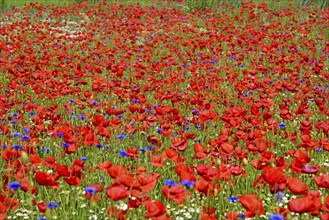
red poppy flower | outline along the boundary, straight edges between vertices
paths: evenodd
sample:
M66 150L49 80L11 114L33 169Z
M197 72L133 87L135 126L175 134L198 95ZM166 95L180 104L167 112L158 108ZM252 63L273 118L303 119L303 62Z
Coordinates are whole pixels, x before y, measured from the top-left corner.
M143 192L149 192L153 190L156 185L158 179L162 177L161 176L160 174L150 174L146 175L144 174L140 174L142 175L137 176L138 183L140 184L140 187Z
M107 171L113 179L114 178L115 178L119 176L119 175L123 175L127 173L127 170L125 166L119 165L114 165L107 169Z
M322 206L321 199L319 195L317 196L312 194L312 192L309 193L309 194L304 197L291 200L288 205L288 209L292 212L299 213L309 213L313 215L318 215L320 210Z
M278 168L268 167L264 167L262 171L263 171L263 175L262 176L264 181L268 183L270 186L271 191L276 191L276 188L274 188L280 184L285 184L287 180L286 177L287 176L283 173L282 169Z
M321 214L320 219L323 220L328 220L329 218L329 213L323 213L325 214Z
M158 217L166 215L166 206L164 204L157 200L153 201L147 200L149 201L144 202L144 205L147 211L147 213L143 216L146 218L158 218Z
M42 162L43 161L41 157L40 157L35 154L31 154L29 158L31 163L33 167L38 167Z
M188 146L188 141L184 138L175 137L173 138L172 139L172 144L170 148L177 151L185 151Z
M232 165L228 167L230 168L229 169L232 175L238 176L241 175L245 176L246 175L246 171L244 170L242 166L238 165Z
M149 195L138 190L131 190L131 195L128 202L128 207L130 208L134 208L138 207L144 203L146 201L150 200L150 199Z
M47 203L45 202L40 202L42 203L38 203L37 206L40 212L45 213L47 208L46 204L47 206Z
M70 172L68 167L64 165L57 164L56 167L56 171L60 176L64 176L66 177L70 176Z
M130 174L123 174L118 176L117 176L114 181L114 183L121 184L128 188L133 187L131 186L137 187L135 186L139 187L139 184L135 184L138 182L134 179L134 176Z
M137 148L132 148L128 147L126 153L127 151L128 156L133 159L135 158L139 158L140 156L138 153L138 152Z
M264 209L262 201L258 196L253 194L249 194L249 195L238 196L239 201L246 210L246 214L245 212L246 217L250 218L258 216L258 217L264 213Z
M109 215L114 218L118 220L126 220L125 216L126 212L126 211L119 209L115 207L109 207L108 210Z
M80 184L80 179L78 177L74 176L69 176L71 177L64 178L63 180L70 185L79 186Z
M308 188L306 184L297 178L295 177L293 177L288 179L288 183L287 185L289 190L295 194L307 194L308 190Z
M161 145L161 140L159 139L155 136L148 136L147 139L150 144L153 144L159 146Z
M329 174L325 174L327 175L316 176L315 178L315 182L319 189L320 188L324 188L329 189Z
M117 184L115 183L108 187L106 193L109 198L115 201L123 200L124 199L129 196L129 192L123 185Z
M237 220L239 217L239 213L231 211L228 211L227 213L226 211L225 220Z
M195 143L194 146L195 156L192 157L195 159L199 159L204 160L207 156L208 154L206 152L206 148L202 145L198 143Z
M110 167L111 167L113 163L109 161L104 161L106 162L99 162L96 168L99 169L104 172L107 172Z
M163 151L161 157L164 159L169 159L175 162L178 160L178 152L172 149L167 149Z
M58 188L60 183L56 182L56 180L55 176L46 173L41 171L37 171L39 172L36 172L35 177L36 182L41 185L48 186L52 186L54 188Z
M234 150L234 148L231 144L225 143L224 142L221 146L221 150L225 153L230 155L233 154Z
M316 174L318 171L320 167L318 166L320 165L312 165L304 164L301 169L302 173L311 174Z
M164 159L163 161L162 157L158 156L152 156L151 161L151 163L153 166L160 167L164 166Z
M219 187L203 178L201 178L195 182L195 189L207 196L210 196L214 194L214 190L217 189L219 191L220 191Z
M164 195L168 200L173 200L178 204L183 204L188 198L190 194L188 191L186 191L182 185L176 185L171 187L167 185L166 186L162 188L162 192Z
M84 136L84 146L96 145L100 143L99 142L97 136L91 131L85 135Z

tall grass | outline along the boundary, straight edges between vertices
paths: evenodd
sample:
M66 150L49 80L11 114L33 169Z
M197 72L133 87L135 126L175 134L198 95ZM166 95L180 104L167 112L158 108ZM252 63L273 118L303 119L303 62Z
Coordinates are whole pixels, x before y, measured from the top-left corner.
M231 6L236 7L240 7L242 2L244 2L244 0L185 0L186 6L188 7L189 11L197 9L198 10L214 9L223 4L228 4ZM265 1L268 5L274 9L276 9L279 7L289 7L291 4L297 7L307 6L313 4L320 8L321 9L328 8L329 6L329 0L284 0L278 1L272 0L274 1L269 1L267 2ZM256 3L264 2L264 0L252 0L249 2Z
M207 8L214 9L223 4L228 4L234 7L240 7L243 0L186 0L182 2L184 2L186 7L189 11L194 10L206 10ZM46 5L50 4L58 6L79 3L86 1L87 0L0 0L0 10L2 11L10 8L14 6L20 7L31 2L39 2ZM328 8L329 6L329 0L282 0L280 1L274 0L272 1L268 1L267 4L274 9L278 7L289 7L290 3L298 7L306 6L311 4L315 5L321 9ZM114 0L88 0L89 3L96 3L102 1L112 2L129 3L129 4L134 3L141 3L139 4L149 3L149 0L139 0L141 1L127 0L122 1ZM252 0L249 2L258 3L263 2L263 0Z

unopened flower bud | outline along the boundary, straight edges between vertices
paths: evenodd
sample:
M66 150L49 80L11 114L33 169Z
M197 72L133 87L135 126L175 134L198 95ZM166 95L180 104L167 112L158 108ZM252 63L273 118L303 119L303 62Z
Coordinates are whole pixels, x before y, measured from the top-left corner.
M242 161L244 165L248 165L249 161L248 163L248 160L245 158L244 157Z
M21 160L25 162L28 162L29 160L29 156L28 155L24 150L21 154Z

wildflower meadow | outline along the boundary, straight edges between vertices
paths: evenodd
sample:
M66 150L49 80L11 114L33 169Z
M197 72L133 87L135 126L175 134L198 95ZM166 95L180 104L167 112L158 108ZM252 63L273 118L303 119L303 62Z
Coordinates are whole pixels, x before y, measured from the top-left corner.
M170 1L135 1L131 3L115 1L80 1L59 5L34 2L3 8L0 20L0 219L77 220L117 219L192 220L288 219L329 220L329 13L328 2L304 1Z

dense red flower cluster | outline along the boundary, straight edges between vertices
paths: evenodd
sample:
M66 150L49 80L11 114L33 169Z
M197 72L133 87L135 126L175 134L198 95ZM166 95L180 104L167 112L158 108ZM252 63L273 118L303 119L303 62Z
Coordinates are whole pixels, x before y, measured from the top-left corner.
M97 203L105 198L111 201L127 201L129 209L123 210L114 206L106 207L110 216L124 220L129 211L141 206L145 207L144 217L154 219L171 219L170 213L165 206L170 202L184 204L196 195L210 200L223 191L223 186L233 187L238 179L249 178L252 171L255 178L249 187L256 187L253 193L236 195L245 212L241 213L204 206L200 215L200 219L215 219L219 218L236 219L242 214L249 218L262 216L267 210L256 190L263 187L274 194L280 192L296 195L285 208L277 207L275 212L284 216L294 213L305 213L327 219L329 214L329 194L321 195L320 190L329 188L328 168L322 164L329 153L329 74L328 70L329 40L324 30L329 28L328 8L322 11L313 7L272 10L264 4L243 3L240 8L234 9L224 5L219 10L193 11L189 14L178 9L119 5L102 2L94 5L79 5L47 9L38 4L31 4L23 8L4 13L0 28L0 65L1 75L0 114L1 156L5 165L1 173L3 182L0 192L0 219L5 219L9 210L17 209L19 204L8 184L14 179L22 184L20 193L32 193L36 199L32 202L42 213L47 211L47 203L37 195L41 187L56 190L62 185L87 187L85 198ZM71 160L86 152L94 155L101 151L104 160L86 163L87 157ZM97 171L111 181L108 185L98 182L90 182L91 176ZM157 171L165 169L173 171L171 177ZM177 183L162 184L167 178L181 181ZM305 19L299 19L299 13L306 13ZM153 199L155 193L162 195Z

